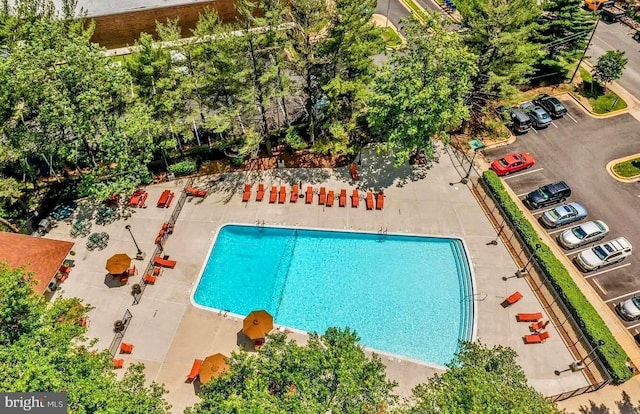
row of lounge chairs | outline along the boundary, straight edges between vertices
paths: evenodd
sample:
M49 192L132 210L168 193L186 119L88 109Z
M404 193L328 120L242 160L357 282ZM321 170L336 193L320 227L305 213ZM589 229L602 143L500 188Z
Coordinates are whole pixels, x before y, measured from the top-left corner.
M347 189L341 189L338 195L332 190L327 191L325 187L320 187L318 193L318 204L332 207L337 196L339 207L346 207L347 203ZM298 198L305 198L305 204L312 204L316 192L312 186L307 186L306 193L300 194L300 185L294 184L291 188L289 201L293 203L297 202ZM374 192L368 191L365 197L365 201L367 210L374 210L372 209L382 210L384 206L384 195L382 191L376 193L374 202ZM275 203L284 204L287 199L287 187L283 185L278 188L277 186L272 186L269 195L269 203ZM358 189L353 189L351 196L351 207L356 209L359 205L360 196ZM255 201L261 202L264 198L265 194L265 189L264 184L260 183L257 190ZM251 184L245 184L242 201L247 203L251 198Z
M549 332L543 330L546 328L550 321L542 321L543 315L540 311L533 313L518 313L515 319L519 322L532 322L530 329L532 333L523 337L524 344L542 343L546 341L550 336ZM517 291L512 294L503 302L503 306L509 306L517 302L523 298L523 295Z

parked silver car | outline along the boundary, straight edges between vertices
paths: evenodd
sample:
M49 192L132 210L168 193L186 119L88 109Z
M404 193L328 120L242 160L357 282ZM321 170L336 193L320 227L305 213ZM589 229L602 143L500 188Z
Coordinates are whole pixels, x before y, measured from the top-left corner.
M616 310L620 316L624 319L628 321L640 319L640 296L634 296L632 298L619 303L616 307Z
M587 217L587 209L577 202L573 202L571 203L565 204L555 207L544 212L541 217L541 222L548 228L555 228L581 220Z
M558 237L558 241L561 246L566 249L573 249L592 242L600 240L608 234L609 230L608 226L602 221L597 220L593 221L589 221L564 231Z
M527 114L536 128L544 128L548 127L552 123L552 119L548 113L541 107L530 102L524 102L519 107L523 112Z
M590 249L581 252L576 256L575 261L579 268L584 271L590 271L598 269L602 267L623 261L627 257L631 255L632 251L632 245L625 237L620 237L598 245L597 245Z

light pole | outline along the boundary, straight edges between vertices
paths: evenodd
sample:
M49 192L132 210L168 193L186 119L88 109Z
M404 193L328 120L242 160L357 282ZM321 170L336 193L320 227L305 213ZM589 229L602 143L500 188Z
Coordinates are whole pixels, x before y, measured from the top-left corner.
M390 1L392 0L388 0L387 10L386 12L386 16L385 29L387 28L389 20L390 5Z
M127 229L131 236L135 246L136 246L137 250L137 258L142 258L143 253L139 247L131 231L131 226L126 224L125 229Z
M606 344L604 340L598 340L596 346L583 358L581 360L575 361L571 364L569 370L575 372L583 369L590 364L584 365L585 361L601 347ZM557 370L553 372L556 376L567 370L561 371Z
M464 184L468 183L472 168L473 168L473 163L477 154L480 149L484 148L484 144L478 140L474 139L469 141L469 145L474 151L472 158L471 158L469 167L465 175L459 182L455 182L449 183L450 187L458 183Z
M581 55L581 57L575 69L569 82L570 85L573 81L577 73L589 47L592 40L594 36L600 20L600 16L599 13L594 13L596 16L596 22L594 26L593 30L585 47Z
M532 262L537 252L542 246L539 243L535 245L535 249L530 256L528 260L523 267L517 270L515 274L515 275L508 277L502 277L502 279L506 281L507 279L515 277L521 278L525 276L527 273L527 268Z

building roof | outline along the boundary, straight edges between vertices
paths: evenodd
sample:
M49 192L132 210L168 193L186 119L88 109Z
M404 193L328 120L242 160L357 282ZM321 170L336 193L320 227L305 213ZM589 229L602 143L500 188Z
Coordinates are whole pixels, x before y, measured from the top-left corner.
M39 294L43 294L49 283L56 273L69 253L75 243L6 232L0 232L0 261L6 261L11 268L17 268L25 265L26 270L33 273L33 278L37 282L34 286L34 291Z
M77 13L82 9L86 11L89 17L102 16L129 12L155 8L160 8L205 2L210 0L78 0L76 10ZM61 8L62 0L52 0L59 11ZM13 5L16 0L9 0L9 5Z

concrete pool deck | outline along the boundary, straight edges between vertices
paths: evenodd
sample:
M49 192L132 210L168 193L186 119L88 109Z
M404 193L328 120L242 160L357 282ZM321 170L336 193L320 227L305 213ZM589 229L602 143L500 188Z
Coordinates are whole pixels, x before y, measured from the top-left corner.
M165 269L156 284L147 287L138 305L132 305L131 284L139 282L140 274L125 286L111 287L103 265L112 254L123 252L135 257L136 247L124 226L128 223L141 249L147 256L143 262L135 262L142 272L155 247L153 242L163 222L168 220L176 203L167 209L156 208L155 203L163 189L172 189L178 197L185 181L174 181L148 187L147 209L135 209L131 218L103 226L93 225L92 231L107 231L110 235L109 245L104 251L86 251L86 238L70 238L68 223L62 223L46 237L75 241L75 266L68 280L62 285L65 296L77 296L96 308L90 314L88 337L98 337L97 348L108 348L113 338L113 324L128 308L133 317L123 340L136 346L132 354L119 356L125 359L125 367L133 362L144 362L148 379L165 384L170 392L167 397L177 413L198 401L194 384L184 383L194 359L220 352L229 355L242 340L242 321L231 316L200 309L191 304L190 297L217 229L226 222L355 230L375 232L385 228L388 233L410 233L464 238L476 279L477 340L487 345L506 345L515 350L530 384L545 395L550 396L588 385L582 372L565 372L559 377L553 371L566 369L573 359L555 328L550 325L551 338L542 344L524 345L522 336L529 333L529 324L516 322L515 315L519 312L544 311L526 281L520 278L501 279L515 274L518 268L501 242L496 246L486 244L496 238L496 232L466 185L448 183L459 180L456 163L444 151L431 167L393 167L390 159L365 155L359 171L361 180L356 183L360 189L384 190L386 196L384 210L367 211L362 199L359 208L327 207L306 203L301 199L296 203L268 204L268 191L271 185L289 185L297 182L338 192L345 187L349 195L354 187L347 168L331 169L282 169L236 173L199 178L193 186L209 190L205 199L188 199L165 246L165 253L178 262L175 269ZM409 361L401 357L382 355L389 378L398 381L397 393L408 397L412 387L426 380L438 369ZM524 298L507 309L500 304L514 291L521 291ZM242 187L246 181L254 184L251 202L242 203ZM263 202L255 202L255 183L264 182L267 192ZM306 336L296 332L287 334L292 339L304 341ZM416 341L427 341L430 337L417 337Z

